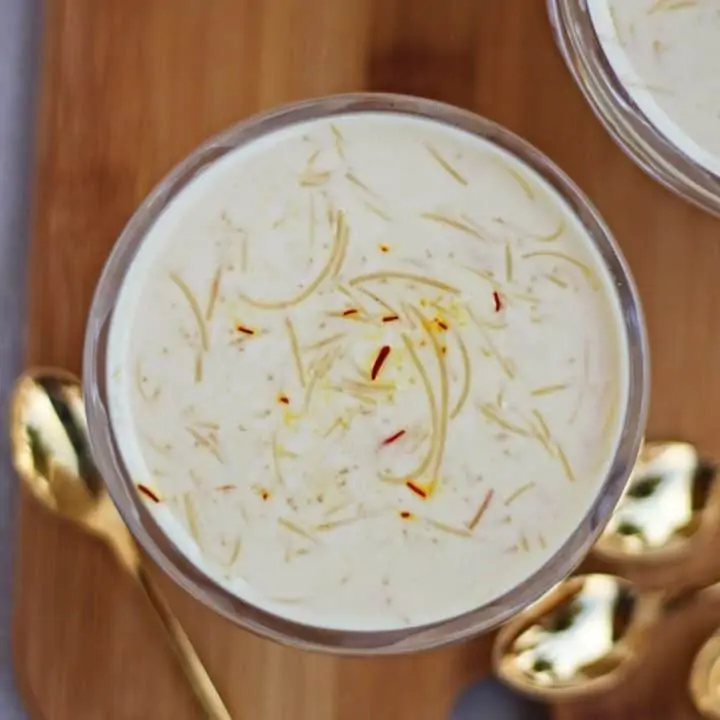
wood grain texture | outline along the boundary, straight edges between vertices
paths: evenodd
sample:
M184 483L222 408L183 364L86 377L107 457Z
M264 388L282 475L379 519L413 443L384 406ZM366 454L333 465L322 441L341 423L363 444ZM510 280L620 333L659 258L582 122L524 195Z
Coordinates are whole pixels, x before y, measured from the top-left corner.
M471 108L519 132L557 161L595 201L615 232L637 278L647 312L654 366L651 435L693 438L705 452L720 455L720 418L711 401L720 391L714 358L720 356L720 334L713 331L720 312L720 222L686 205L649 180L611 142L575 88L555 48L541 0L153 0L47 0L36 177L35 224L30 272L28 364L55 364L79 371L85 320L95 282L113 242L137 204L165 172L207 136L263 107L316 95L349 90L387 90L427 95ZM25 691L33 694L38 716L51 720L193 719L200 716L139 593L117 572L106 550L22 497L13 636L18 674ZM372 718L442 720L460 688L487 671L489 637L439 652L412 657L371 660L336 659L287 650L233 628L159 577L161 584L238 720L350 720ZM720 621L720 610L713 606L690 614L700 625L676 632L667 664L657 651L643 672L654 673L637 691L561 711L562 720L667 718L677 720L693 718L682 692L686 661L705 629Z

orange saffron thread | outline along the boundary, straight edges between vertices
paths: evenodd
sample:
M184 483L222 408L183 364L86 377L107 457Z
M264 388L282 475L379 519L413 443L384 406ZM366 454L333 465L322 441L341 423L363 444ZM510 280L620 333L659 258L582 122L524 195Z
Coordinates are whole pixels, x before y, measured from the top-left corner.
M358 313L358 310L354 308L350 308L342 312L343 317L344 316L349 316L354 315Z
M270 495L268 491L266 490L262 490L261 492L261 496L262 500L266 501L269 499Z
M416 484L412 481L407 481L406 486L414 493L423 499L427 499L427 492L422 488Z
M391 322L399 320L399 316L397 315L387 315L382 317L382 322L384 323Z
M391 350L390 346L384 345L386 346L382 346L375 361L371 370L371 379L375 380L380 372Z
M391 444L406 434L406 430L402 429L386 438L382 441L381 445L384 446Z
M235 329L239 332L249 335L254 335L255 333L256 332L252 329L247 327L240 324L238 324Z
M495 312L499 312L502 308L502 303L501 298L498 292L497 291L493 291L492 296L493 296L494 308Z
M440 319L436 319L435 321L439 328L443 330L443 331L447 331L448 329L448 325L444 321Z
M159 497L151 490L146 486L142 484L137 484L137 488L139 492L143 494L147 497L154 502L159 504L161 501Z
M412 517L412 513L411 513L408 511L401 511L399 514L402 519L408 519Z
M289 398L285 395L281 395L278 397L278 401L283 404L287 405L291 404Z

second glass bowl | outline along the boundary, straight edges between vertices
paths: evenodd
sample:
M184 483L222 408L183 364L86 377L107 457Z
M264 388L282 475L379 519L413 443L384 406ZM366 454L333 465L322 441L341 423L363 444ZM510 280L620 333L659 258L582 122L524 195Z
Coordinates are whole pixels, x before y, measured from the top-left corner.
M547 0L549 15L556 41L568 67L592 109L621 148L652 177L685 199L710 212L720 215L720 177L675 146L640 107L612 67L592 19L587 0Z
M84 390L93 454L115 503L137 541L168 575L203 604L242 626L260 634L301 648L329 650L336 653L381 654L415 651L451 643L491 629L529 605L569 574L590 550L625 489L641 443L647 411L648 387L648 356L643 317L634 283L609 231L588 200L556 166L533 147L506 130L467 111L428 100L394 95L355 94L314 100L270 111L238 124L197 149L159 184L135 213L116 244L97 286L87 329L84 358ZM458 617L419 627L368 632L337 630L307 626L271 614L242 600L211 579L183 555L159 526L141 500L123 460L108 410L107 365L106 355L110 322L125 275L149 230L171 203L204 168L237 148L266 134L308 119L366 112L399 113L438 121L484 138L520 159L555 189L586 229L610 275L621 306L627 350L628 390L619 439L608 472L589 508L560 549L542 567L516 587L490 603Z

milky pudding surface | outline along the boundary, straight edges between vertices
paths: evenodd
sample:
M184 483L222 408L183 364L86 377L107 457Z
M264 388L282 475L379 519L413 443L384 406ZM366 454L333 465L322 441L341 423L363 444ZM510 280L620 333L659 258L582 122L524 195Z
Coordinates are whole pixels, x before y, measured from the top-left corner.
M627 397L627 349L617 296L589 236L556 192L527 166L485 140L438 122L392 113L356 113L311 121L274 132L235 150L207 168L176 197L149 232L128 271L112 318L107 361L111 417L123 459L143 499L167 534L194 563L240 598L286 618L326 628L365 630L400 628L441 620L481 606L518 585L548 561L582 520L600 489L616 447Z
M587 5L591 19L610 65L631 98L645 116L669 142L691 159L716 175L720 175L720 0L588 0Z

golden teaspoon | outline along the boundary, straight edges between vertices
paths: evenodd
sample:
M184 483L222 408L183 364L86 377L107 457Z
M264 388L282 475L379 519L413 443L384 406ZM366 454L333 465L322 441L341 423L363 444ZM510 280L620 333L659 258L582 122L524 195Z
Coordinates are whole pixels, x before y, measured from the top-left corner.
M593 548L593 555L608 560L657 565L689 555L697 545L697 541L717 525L719 512L720 485L717 481L717 466L699 456L697 449L690 443L674 441L656 441L645 443L633 471L626 491L607 526Z
M196 697L211 720L232 720L229 713L186 634L143 568L138 548L108 495L90 454L80 379L69 373L51 367L27 372L17 380L11 399L10 435L12 459L17 472L32 494L46 507L70 520L108 544L121 564L139 584L152 605Z

